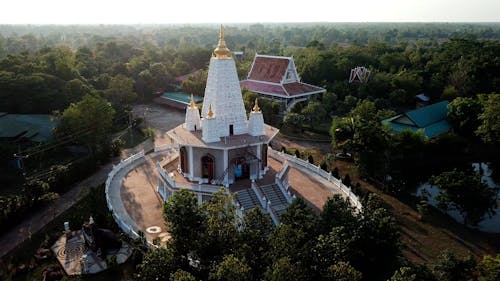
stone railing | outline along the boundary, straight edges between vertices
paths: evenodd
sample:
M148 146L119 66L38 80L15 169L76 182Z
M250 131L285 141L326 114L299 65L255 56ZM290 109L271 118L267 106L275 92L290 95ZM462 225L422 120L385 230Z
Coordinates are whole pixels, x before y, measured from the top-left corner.
M252 181L251 186L252 191L254 192L256 196L260 203L261 207L265 210L267 209L267 202L266 198L263 194L260 189L254 181Z
M308 162L294 156L274 150L270 148L268 150L268 155L273 158L281 162L285 162L286 161L291 164L296 166L297 168L305 170L312 173L316 174L321 177L332 183L349 198L351 204L356 210L361 211L362 209L362 205L360 201L358 196L354 194L350 188L346 186L338 179L334 177L329 173L325 171L318 166L316 166ZM285 184L282 185L287 189L286 188Z
M275 183L279 188L281 192L284 196L286 200L289 204L293 201L294 197L289 190L290 186L288 179L288 174L289 168L288 161L285 161L281 169L275 177Z
M109 194L109 189L112 181L116 174L122 169L137 160L142 158L146 155L143 149L141 151L125 159L120 161L117 165L114 165L112 171L109 173L105 183L105 189L106 201L108 209L110 210L115 221L122 231L127 234L130 238L136 239L141 237L133 228L132 226L128 224L123 220L118 213L114 211ZM151 242L147 241L149 245L154 246Z

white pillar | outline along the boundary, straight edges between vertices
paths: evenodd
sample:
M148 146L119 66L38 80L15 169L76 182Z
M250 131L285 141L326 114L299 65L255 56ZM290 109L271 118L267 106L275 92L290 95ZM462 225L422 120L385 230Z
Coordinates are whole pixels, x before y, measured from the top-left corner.
M257 177L260 179L264 178L263 177L263 173L262 171L264 170L261 163L262 163L262 157L261 148L262 144L258 144L256 147L256 154L257 158L261 161L257 161Z
M224 167L223 165L223 170L225 174L223 181L223 183L227 188L229 185L228 174L230 173L225 173L226 169L228 169L228 150L226 149L224 149L223 157L223 161Z
M197 193L198 204L201 204L202 202L202 194L201 193Z
M188 163L190 175L190 180L192 181L194 177L194 172L193 167L194 169L193 152L193 148L192 146L188 146Z

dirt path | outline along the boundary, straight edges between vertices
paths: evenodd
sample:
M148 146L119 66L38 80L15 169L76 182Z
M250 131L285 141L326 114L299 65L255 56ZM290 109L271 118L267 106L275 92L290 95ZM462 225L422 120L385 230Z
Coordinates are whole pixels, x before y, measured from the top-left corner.
M90 190L91 188L104 183L108 174L112 169L113 163L118 162L115 158L113 161L99 168L97 172L80 182L59 198L48 204L40 210L33 214L32 214L19 224L12 228L11 230L0 237L0 257L4 256L17 246L26 240L33 234L37 232L48 223L67 210L86 195Z

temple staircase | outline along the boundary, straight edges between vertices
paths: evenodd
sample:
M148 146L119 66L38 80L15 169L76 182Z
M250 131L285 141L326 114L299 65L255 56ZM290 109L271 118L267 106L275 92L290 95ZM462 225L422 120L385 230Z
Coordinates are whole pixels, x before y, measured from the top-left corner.
M248 188L237 191L235 199L242 208L244 214L245 213L254 208L259 208L265 213L273 212L277 217L277 221L279 221L281 216L284 212L287 206L289 205L285 197L279 188L276 184L270 184L268 185L260 186L254 185L255 189L253 188ZM268 202L263 204L269 207L263 207L261 202ZM272 221L276 223L276 219Z

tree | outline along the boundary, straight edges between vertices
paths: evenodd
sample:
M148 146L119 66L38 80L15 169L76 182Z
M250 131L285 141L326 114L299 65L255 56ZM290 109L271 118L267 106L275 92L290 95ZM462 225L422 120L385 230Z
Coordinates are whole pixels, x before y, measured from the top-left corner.
M171 281L196 281L196 278L190 273L180 269L178 269L175 273L171 275L170 280Z
M437 262L433 265L432 270L437 279L441 281L457 281L476 280L476 275L475 270L476 266L476 262L473 256L469 255L464 258L459 258L453 253L449 251L445 251L439 258Z
M137 94L134 91L134 80L125 76L121 74L119 74L110 79L108 87L105 92L106 96L116 108L122 108L131 103L137 98Z
M142 263L137 266L138 272L136 276L136 280L142 280L146 281L153 280L169 280L171 275L177 270L178 266L176 263L175 253L173 248L164 248L162 247L158 248L152 247L154 248L150 248L144 257Z
M270 259L268 251L269 249L269 237L275 227L269 216L265 215L260 208L255 208L246 212L244 217L238 246L236 252L241 259L246 261L250 267L253 280L260 280L267 267L270 263Z
M478 100L468 97L458 97L451 102L448 106L449 111L448 115L454 127L460 134L468 136L473 136L474 133L478 128L480 124L479 117L483 109L481 104Z
M327 113L325 109L321 103L317 101L310 101L307 105L307 106L303 108L301 113L304 115L305 119L309 121L310 122L310 126L313 126L322 122L326 117Z
M319 223L322 233L328 233L335 227L343 226L349 229L353 229L357 223L357 219L354 212L354 207L350 203L349 199L337 194L332 197L330 197L324 205L320 217Z
M409 267L400 267L402 268L398 269L390 279L389 281L415 281L418 279L417 278L416 274L413 273L411 268Z
M485 255L478 265L478 267L479 281L493 281L500 280L500 253L495 256Z
M362 253L350 260L352 265L361 271L366 276L378 276L388 278L387 274L392 272L399 267L399 260L401 256L401 247L399 227L395 220L387 209L383 207L381 199L375 195L371 194L363 203L363 213L359 218L358 227L355 232L357 234L352 247Z
M300 266L296 264L292 263L289 257L283 257L274 262L267 272L266 271L266 276L265 280L272 281L294 281L305 280L309 279L301 270Z
M299 131L302 127L305 120L305 119L304 115L296 113L290 112L285 115L284 120L283 120L285 125L293 131L295 132Z
M431 177L430 183L439 187L440 191L436 198L442 208L449 210L456 210L460 213L464 220L464 225L477 225L485 214L491 215L495 213L496 201L496 191L483 182L480 175L476 174L466 173L461 171L453 170L454 171L444 172L439 175Z
M214 272L210 275L210 279L214 280L223 281L244 281L251 280L250 267L243 261L232 255L228 255L223 258L221 263L216 267Z
M496 144L500 144L500 114L498 114L500 111L500 94L490 94L488 95L481 96L482 102L484 109L483 113L480 114L479 119L481 123L476 132L476 133L485 143Z
M163 207L164 217L172 235L171 244L183 261L187 262L188 255L200 246L192 243L195 241L199 241L206 227L205 222L206 216L198 205L196 195L184 189L174 193L166 202L165 200Z
M113 117L115 112L112 106L105 100L95 95L84 95L82 100L76 104L72 104L63 112L60 125L56 129L56 137L60 138L69 139L76 143L84 144L88 146L93 155L100 149L107 145L109 138L109 131L112 126Z
M213 195L210 201L202 205L202 209L206 216L206 232L201 239L203 244L200 255L202 264L207 266L213 262L219 262L226 255L232 254L232 250L236 247L237 237L238 228L240 224L240 220L236 213L232 195L227 194L224 188L222 188Z
M362 278L362 274L349 264L349 262L339 262L329 267L328 270L325 280L338 281L360 281Z

